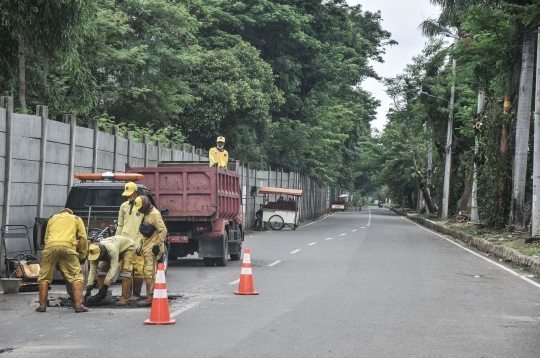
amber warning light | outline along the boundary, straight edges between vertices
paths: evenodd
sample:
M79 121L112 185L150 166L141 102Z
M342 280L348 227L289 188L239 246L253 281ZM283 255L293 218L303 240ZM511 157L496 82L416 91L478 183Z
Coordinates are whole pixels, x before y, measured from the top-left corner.
M74 177L82 181L91 180L116 180L135 181L143 179L145 175L133 173L118 173L106 172L104 173L91 173L75 174Z

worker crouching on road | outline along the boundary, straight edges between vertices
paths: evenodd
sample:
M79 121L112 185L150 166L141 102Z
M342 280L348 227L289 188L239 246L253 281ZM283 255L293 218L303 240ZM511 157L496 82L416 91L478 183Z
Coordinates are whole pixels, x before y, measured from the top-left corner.
M85 299L89 303L94 303L101 300L107 296L108 289L112 282L120 261L122 261L120 277L122 278L122 293L117 305L125 305L129 297L131 282L132 262L135 250L135 244L133 240L125 236L117 235L102 240L98 243L90 245L88 259L90 262L90 267L88 279L88 285L86 289ZM98 286L99 292L90 298L94 280L97 275Z
M87 255L88 249L88 245L86 232L83 221L80 217L74 215L70 209L66 208L59 213L53 216L49 219L45 235L45 247L42 254L40 274L38 279L39 287L39 307L35 310L38 312L45 312L47 304L48 286L52 282L55 266L61 271L64 277L72 286L75 313L86 312L89 310L82 305L83 278L80 260L84 261Z
M228 159L229 159L227 150L224 149L225 143L225 137L219 136L216 141L216 147L214 147L209 150L209 155L210 167L217 165L218 167L222 167L227 168Z
M141 196L135 200L141 200L141 207L139 210L144 216L140 230L144 237L136 250L137 255L142 255L144 258L144 267L143 271L146 282L146 289L147 293L146 300L138 303L139 306L144 307L151 306L153 298L153 289L156 271L156 262L164 254L164 244L167 234L167 230L162 218L161 213L152 205L147 197Z
M124 191L122 194L127 200L121 206L119 212L117 229L115 234L127 237L132 239L136 246L141 242L142 236L139 231L140 226L143 216L138 210L139 210L141 204L140 200L135 202L138 196L138 186L133 182L129 182L125 184ZM143 282L143 275L144 259L140 256L133 256L132 284L133 292L128 301L137 301L140 299ZM119 302L122 305L128 304L121 299Z

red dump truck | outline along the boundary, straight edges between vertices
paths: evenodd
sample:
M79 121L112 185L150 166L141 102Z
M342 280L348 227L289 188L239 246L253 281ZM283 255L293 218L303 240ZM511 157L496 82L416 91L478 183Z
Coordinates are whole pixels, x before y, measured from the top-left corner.
M169 209L169 214L163 218L168 230L168 241L170 245L169 259L176 259L197 253L203 260L204 266L226 266L229 255L231 260L235 261L240 259L242 242L244 238L244 228L241 212L240 174L235 171L223 168L209 167L203 163L169 162L160 162L157 167L127 167L126 172L131 173L139 173L144 175L144 179L140 181L153 195L157 206L161 209Z

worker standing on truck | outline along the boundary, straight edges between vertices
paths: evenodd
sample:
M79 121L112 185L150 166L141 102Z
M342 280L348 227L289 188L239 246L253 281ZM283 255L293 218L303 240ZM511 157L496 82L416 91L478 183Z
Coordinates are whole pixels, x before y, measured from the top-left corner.
M88 285L86 288L85 300L90 303L102 300L107 294L109 286L111 285L120 261L122 262L120 277L122 278L122 293L117 305L126 305L129 297L131 280L131 272L133 271L132 262L135 250L135 244L133 240L125 236L117 235L102 240L95 244L90 244L88 259L90 262L90 267L88 279ZM96 277L96 273L98 278L103 276L103 280L98 280L98 286L99 292L90 298L94 280Z
M61 271L64 277L72 285L75 313L88 312L88 309L82 305L83 278L80 260L85 260L87 255L88 249L87 236L83 221L80 217L74 215L70 209L66 208L57 214L51 217L48 222L44 240L45 246L41 260L41 267L38 280L39 286L39 307L35 310L38 312L46 312L48 289L49 283L52 282L55 266Z
M153 288L156 271L156 261L164 254L164 244L167 234L167 230L162 218L161 213L152 205L147 197L141 196L136 199L136 201L141 201L141 206L139 210L144 216L140 230L144 237L137 247L136 251L137 255L144 257L144 277L146 281L146 291L147 293L146 300L138 303L138 306L144 307L151 306L153 298Z
M138 196L138 186L133 182L126 182L122 196L127 197L127 201L122 204L119 210L117 229L115 234L124 236L133 240L136 247L142 239L139 229L143 216L138 210L141 206L135 206L135 200ZM133 290L132 296L127 299L130 301L137 301L140 299L143 282L143 275L144 259L139 256L134 256L132 264L132 278L130 282L130 286ZM127 300L125 303L122 298L119 302L121 306L127 304ZM103 278L98 277L98 286L101 279L101 285Z
M227 167L228 159L228 152L224 149L225 141L225 137L219 136L216 141L216 147L211 148L209 151L209 155L210 167L211 167L217 164L218 167Z

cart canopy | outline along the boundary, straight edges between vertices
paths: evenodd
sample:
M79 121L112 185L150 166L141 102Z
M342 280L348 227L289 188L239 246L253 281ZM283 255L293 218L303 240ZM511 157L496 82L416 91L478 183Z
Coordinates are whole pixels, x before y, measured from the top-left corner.
M289 189L273 187L260 187L259 192L259 194L275 194L288 195L301 197L302 195L302 190L296 189Z

